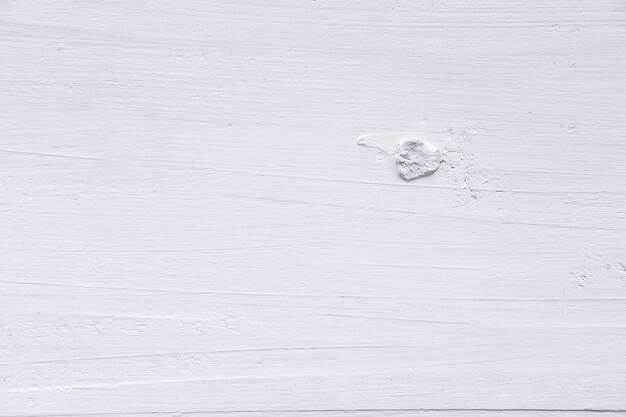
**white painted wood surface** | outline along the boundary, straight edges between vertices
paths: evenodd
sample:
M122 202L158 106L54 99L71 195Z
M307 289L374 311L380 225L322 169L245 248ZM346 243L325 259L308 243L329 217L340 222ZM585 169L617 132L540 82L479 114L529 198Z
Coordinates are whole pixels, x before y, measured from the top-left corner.
M4 0L0 10L0 416L147 416L316 417L581 416L601 411L612 417L626 411L626 6L623 0L463 1L459 0L267 1L82 1ZM394 165L355 145L359 134L415 131L447 151L448 162L434 174L408 183L398 177Z

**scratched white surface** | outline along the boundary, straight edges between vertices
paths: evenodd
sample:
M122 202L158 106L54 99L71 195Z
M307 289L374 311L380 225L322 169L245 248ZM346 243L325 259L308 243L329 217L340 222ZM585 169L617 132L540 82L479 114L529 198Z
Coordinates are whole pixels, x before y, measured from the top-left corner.
M3 0L0 11L0 416L140 416L323 417L584 416L601 411L610 416L626 413L626 3L620 0L461 1L457 0L267 1L83 1ZM399 178L393 163L355 144L361 134L413 131L446 150L446 161L435 174L408 183Z

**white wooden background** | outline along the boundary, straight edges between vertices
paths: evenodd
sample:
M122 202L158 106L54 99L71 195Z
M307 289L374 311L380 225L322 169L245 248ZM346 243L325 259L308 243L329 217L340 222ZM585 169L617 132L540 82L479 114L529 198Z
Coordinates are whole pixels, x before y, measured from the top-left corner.
M626 3L622 0L332 0L150 1L2 0L0 8L0 416L141 416L320 417L585 416L603 411L606 417L626 413ZM359 134L415 131L447 150L447 163L434 175L408 183L399 178L392 163L355 144Z

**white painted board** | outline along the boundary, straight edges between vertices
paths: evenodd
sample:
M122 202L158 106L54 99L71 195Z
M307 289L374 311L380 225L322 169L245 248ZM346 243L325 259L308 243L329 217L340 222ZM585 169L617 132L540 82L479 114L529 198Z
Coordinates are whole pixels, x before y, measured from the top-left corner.
M626 3L622 0L464 1L460 0L264 1L85 1L3 0L0 9L0 417L31 416L438 417L623 415L626 411ZM356 144L361 135L397 136L408 131L438 147L445 157L437 172L409 182L400 178L392 159Z

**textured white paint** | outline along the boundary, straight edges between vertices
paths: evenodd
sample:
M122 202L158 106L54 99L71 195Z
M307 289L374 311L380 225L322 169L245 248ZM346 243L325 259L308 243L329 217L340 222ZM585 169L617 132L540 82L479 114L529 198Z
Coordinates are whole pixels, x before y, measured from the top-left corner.
M394 132L380 135L372 134L360 136L356 143L360 146L376 150L381 156L385 156L391 160L396 162L399 176L407 181L411 181L432 174L437 171L443 160L443 152L432 144L420 138L420 133L412 133ZM392 143L385 145L378 143L378 140L385 139L392 139L396 137L396 143Z
M606 416L623 415L626 405L626 8L623 0L464 1L460 0L264 1L85 1L3 0L0 11L0 416L144 416L319 417L583 416L606 409ZM445 161L435 174L408 182L399 179L394 162L356 146L359 135L413 130L445 151Z

